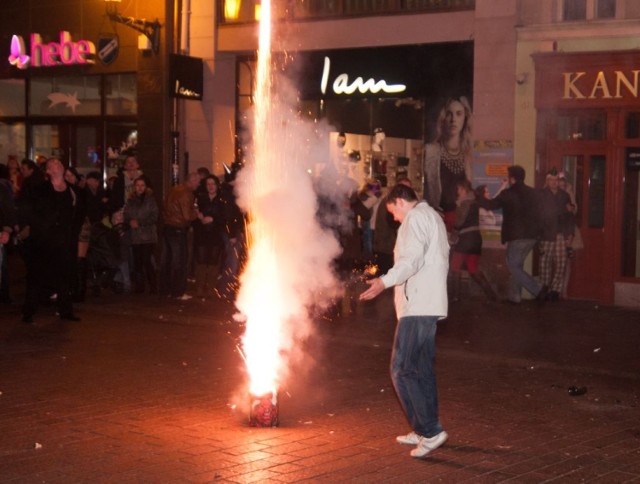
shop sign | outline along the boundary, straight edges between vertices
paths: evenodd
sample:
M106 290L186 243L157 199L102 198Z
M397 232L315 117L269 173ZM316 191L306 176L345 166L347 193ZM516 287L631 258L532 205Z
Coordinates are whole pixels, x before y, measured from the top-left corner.
M203 94L203 63L202 59L193 57L175 54L171 54L170 59L170 90L173 97L194 100L202 100Z
M87 40L73 41L69 32L61 31L59 37L59 42L43 43L40 35L36 33L30 34L30 51L28 56L23 37L14 34L11 41L9 63L23 70L29 67L48 67L62 65L72 65L95 64L94 56L96 52L95 44Z
M595 75L584 71L578 72L563 72L563 100L598 99L621 99L624 97L638 98L638 81L640 70L632 70L625 72L618 70L611 72L607 72L600 70Z
M386 81L382 79L377 81L372 78L364 81L363 77L357 76L351 83L348 73L340 73L335 78L332 85L333 93L340 95L341 94L351 95L357 91L361 94L368 94L366 93L376 94L382 91L389 94L396 93L400 93L406 91L406 85L402 84L393 84L389 85ZM326 95L328 82L330 77L331 59L325 55L321 81L321 93Z
M118 36L114 34L115 35L102 35L98 40L98 57L104 65L108 65L115 61L118 56L119 50L119 40Z

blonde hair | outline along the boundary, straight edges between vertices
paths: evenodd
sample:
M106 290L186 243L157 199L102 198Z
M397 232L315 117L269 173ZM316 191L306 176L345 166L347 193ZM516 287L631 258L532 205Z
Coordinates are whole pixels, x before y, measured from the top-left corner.
M460 142L461 150L465 155L471 153L472 149L472 140L471 136L472 120L472 112L470 104L468 100L465 96L448 98L441 109L438 116L436 126L436 136L435 140L441 144L443 143L443 131L444 123L446 122L447 110L453 102L458 102L463 106L465 113L465 119L463 128L460 133Z

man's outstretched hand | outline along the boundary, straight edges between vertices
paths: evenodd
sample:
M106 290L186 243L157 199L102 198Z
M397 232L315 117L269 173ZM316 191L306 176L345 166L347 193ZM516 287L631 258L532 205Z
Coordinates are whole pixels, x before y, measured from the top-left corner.
M385 287L381 279L376 277L375 279L367 280L367 284L369 284L369 288L359 295L359 300L370 300L374 298L384 291Z

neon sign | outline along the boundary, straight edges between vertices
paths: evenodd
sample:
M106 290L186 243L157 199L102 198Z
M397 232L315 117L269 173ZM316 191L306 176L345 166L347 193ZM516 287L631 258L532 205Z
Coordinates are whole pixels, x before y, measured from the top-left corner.
M362 95L368 92L375 94L381 91L388 93L399 93L406 90L406 85L402 84L395 84L389 85L383 80L376 81L371 77L365 82L362 77L357 77L353 82L349 83L349 77L347 73L341 73L335 79L332 86L334 94L353 94L357 89ZM325 95L329 78L331 61L329 57L325 57L321 83L321 92Z
M94 44L88 40L72 41L70 33L66 31L61 31L59 35L59 42L43 43L41 36L37 33L30 34L30 55L27 55L23 38L17 34L12 36L9 60L10 64L15 66L19 69L27 69L29 66L34 67L48 67L60 65L71 65L94 64L96 49Z

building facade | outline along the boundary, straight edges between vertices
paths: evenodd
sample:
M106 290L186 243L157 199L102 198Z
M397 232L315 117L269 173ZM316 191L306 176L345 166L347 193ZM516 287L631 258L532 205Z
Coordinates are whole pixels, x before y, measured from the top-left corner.
M159 192L168 182L170 141L171 101L168 95L167 66L168 53L173 51L173 3L162 0L125 0L121 2L106 2L102 0L7 0L0 7L0 44L5 46L0 67L0 158L4 162L12 157L16 159L58 157L68 166L75 166L80 172L101 171L106 179L115 173L127 153L136 153L143 169ZM145 35L124 23L142 28L149 35ZM143 19L152 19L145 25ZM114 21L119 16L123 22Z
M383 176L392 184L395 176L406 173L416 188L421 188L423 148L434 137L434 120L444 99L464 95L473 107L473 183L498 188L509 164L518 163L527 170L527 183L541 188L545 173L553 167L566 173L575 193L583 245L573 261L569 297L640 308L640 198L638 190L640 139L640 109L638 101L640 6L633 0L385 0L299 1L276 1L275 25L280 39L277 51L291 55L297 68L301 111L332 125L331 150L340 134L347 138L342 150L354 177ZM97 168L110 175L129 146L134 143L143 169L163 191L186 171L204 166L218 174L243 155L247 115L251 111L260 2L253 0L38 0L5 0L0 7L0 39L11 59L0 66L0 158L56 155L82 171ZM202 94L187 100L171 97L170 54L179 53L203 60ZM129 26L114 21L109 11L125 18L159 20L158 49L153 49ZM493 233L484 259L496 281L505 279L504 255ZM354 79L360 78L406 89L349 90ZM20 69L21 55L32 56L34 39L39 65ZM93 63L82 63L86 41L94 44L96 52ZM374 132L387 134L381 154L374 151ZM65 58L40 54L66 47ZM109 47L115 37L118 44L116 57Z

